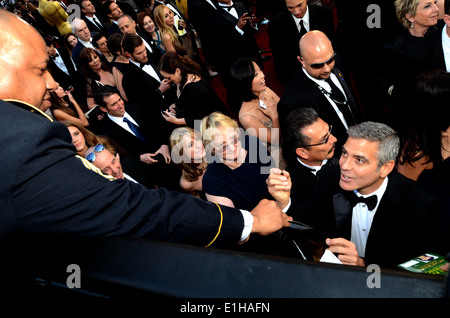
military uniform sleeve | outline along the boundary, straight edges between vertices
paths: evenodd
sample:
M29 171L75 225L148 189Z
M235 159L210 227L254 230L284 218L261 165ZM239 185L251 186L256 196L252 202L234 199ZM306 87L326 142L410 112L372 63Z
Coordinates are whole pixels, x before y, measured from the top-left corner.
M60 234L87 237L105 237L121 235L205 246L214 241L213 246L224 246L237 243L241 237L244 221L240 211L200 200L188 195L163 189L153 190L126 180L117 180L111 181L89 168L89 164L75 154L67 128L60 123L47 123L29 135L28 143L20 158L15 158L18 162L12 189L12 203L16 229L27 233Z

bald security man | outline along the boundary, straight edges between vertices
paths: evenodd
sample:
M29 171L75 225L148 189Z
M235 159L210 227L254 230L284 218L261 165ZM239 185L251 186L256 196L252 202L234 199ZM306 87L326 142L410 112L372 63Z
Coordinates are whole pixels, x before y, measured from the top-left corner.
M362 117L361 111L354 97L349 83L344 79L343 72L336 67L336 53L331 42L323 32L315 30L306 33L299 41L299 47L300 55L298 58L302 66L297 72L281 97L278 106L280 121L284 124L286 118L292 110L301 107L311 107L316 110L320 118L333 127L333 134L338 140L336 145L335 154L335 158L339 158L342 146L347 138L347 131L348 127L360 122Z

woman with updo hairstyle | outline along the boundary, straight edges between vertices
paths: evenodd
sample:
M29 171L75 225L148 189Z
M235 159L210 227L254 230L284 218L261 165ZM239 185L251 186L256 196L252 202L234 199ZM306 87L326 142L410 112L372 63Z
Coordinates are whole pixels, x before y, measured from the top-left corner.
M162 56L159 66L159 70L162 76L177 86L177 99L175 108L171 108L163 112L163 116L165 120L176 125L188 126L195 129L195 121L201 122L202 118L216 111L226 112L226 109L222 101L208 82L203 78L200 65L188 58L180 55L175 52L167 52Z
M439 68L437 59L432 58L433 49L437 41L441 41L441 35L444 22L439 19L439 7L435 1L425 0L395 0L395 10L397 18L404 28L403 33L396 37L386 44L384 48L383 67L381 77L382 82L387 92L392 95L396 88L402 86L406 81L410 82L419 74L430 69Z

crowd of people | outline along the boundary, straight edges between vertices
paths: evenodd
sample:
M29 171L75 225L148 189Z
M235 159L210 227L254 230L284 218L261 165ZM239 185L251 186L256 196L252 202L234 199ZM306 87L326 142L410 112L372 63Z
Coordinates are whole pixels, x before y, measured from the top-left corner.
M55 81L47 79L46 90L52 97L37 103L4 93L0 98L27 102L55 120L64 124L79 160L122 187L116 190L96 180L91 186L105 187L104 194L117 195L111 204L95 205L97 214L115 204L138 215L147 196L155 192L168 207L160 208L169 214L183 207L192 211L179 219L202 223L201 216L222 208L233 214L240 209L244 220L232 220L228 226L240 229L224 229L235 242L248 240L248 233L271 234L245 250L286 255L285 241L277 234L282 226L289 227L287 219L305 223L316 232L325 246L344 264L362 266L373 264L395 269L401 263L427 252L445 255L450 251L450 112L448 105L450 95L450 1L397 0L382 8L397 18L390 33L384 33L377 69L367 68L366 74L362 74L364 47L356 53L348 43L357 41L352 33L363 31L351 27L346 0L324 1L288 0L256 1L206 0L170 1L96 0L56 1L57 11L52 14L39 8L43 1L21 0L3 7L30 24L44 38L48 62L44 69ZM115 233L206 245L203 234L197 235L198 224L189 229L161 234L157 225L139 227L143 220L132 219ZM267 32L276 78L284 90L268 87L264 70L266 58L255 40L256 32ZM253 229L240 228L250 217L247 211L268 211L267 200L275 203L269 207L283 218L261 230L254 214ZM81 16L70 20L70 32L65 33L55 23L70 4L80 5ZM217 75L227 92L221 97L210 82ZM92 230L88 235L101 236L110 229ZM133 197L122 201L119 192ZM267 17L267 28L261 28L262 19ZM66 230L57 228L49 231L60 234ZM83 229L70 229L71 234L79 234ZM90 179L81 173L80 182ZM77 203L67 199L66 206Z

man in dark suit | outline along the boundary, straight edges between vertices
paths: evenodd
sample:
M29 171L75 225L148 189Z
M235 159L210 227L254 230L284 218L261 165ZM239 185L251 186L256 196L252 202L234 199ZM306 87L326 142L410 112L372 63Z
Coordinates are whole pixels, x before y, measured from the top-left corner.
M100 15L96 15L96 9L90 0L83 0L80 2L80 6L82 13L82 18L86 23L89 29L92 33L94 32L102 34L106 36L108 35L108 29L106 23Z
M92 163L104 173L112 176L116 179L126 179L136 183L140 183L150 188L154 188L155 184L149 181L143 169L130 157L121 158L119 153L111 153L102 143L89 148L85 153L84 156L88 161Z
M385 124L373 122L364 122L350 127L348 132L349 136L344 146L339 163L340 177L320 180L321 186L310 201L309 220L313 220L312 227L321 232L330 251L338 255L339 260L345 264L361 266L372 264L394 269L401 263L427 252L440 251L441 244L438 240L436 209L438 204L436 198L415 182L394 171L400 144L399 138L394 130Z
M291 112L286 121L286 127L283 133L283 155L287 163L286 171L288 171L292 182L291 194L292 206L297 206L310 197L311 192L319 179L332 165L337 165L337 159L333 157L337 139L332 135L332 127L320 118L316 111L312 108L307 107L295 109Z
M60 50L56 49L52 40L48 38L44 38L46 44L49 57L48 67L51 72L53 77L58 84L66 90L69 90L71 87L75 89L74 97L75 96L78 102L82 100L77 97L86 96L82 93L85 89L84 84L79 74L76 70L68 52L64 49Z
M136 22L128 15L123 15L119 18L118 23L119 28L124 36L128 34L132 34L139 35L143 41L144 44L147 50L147 55L148 63L153 64L151 65L157 66L162 56L161 52L152 38L148 36L148 32L142 32L142 34L145 34L145 38L139 34L136 29Z
M217 10L209 18L207 22L212 32L212 37L207 37L208 57L208 62L215 68L224 84L227 89L227 98L229 102L233 102L230 90L232 81L229 69L231 64L239 58L246 57L256 59L261 67L263 67L263 63L255 37L255 33L258 31L255 26L255 18L250 15L243 3L229 0L220 0L215 3Z
M81 75L81 66L79 58L81 52L83 48L87 47L94 48L91 42L92 40L91 33L85 21L78 18L74 18L71 24L72 32L78 37L78 41L75 47L72 51L72 59L75 64L78 71Z
M163 120L145 115L140 104L125 104L116 88L109 86L105 86L98 89L95 100L102 110L107 113L100 133L111 138L123 148L136 160L146 165L142 165L151 176L156 185L165 187L169 189L178 190L179 176L179 171L171 162L171 158L169 148L169 137L171 132L168 125L163 125Z
M76 154L68 129L61 123L53 122L39 110L40 106L49 107L50 91L57 87L47 70L48 55L44 41L32 26L26 24L16 16L4 10L0 10L0 43L0 94L2 113L0 117L0 142L3 146L0 155L2 163L0 171L3 181L0 185L0 203L2 207L2 225L0 231L0 268L7 274L2 286L9 282L17 288L19 283L26 283L30 286L35 286L35 277L27 275L33 271L33 262L39 258L29 257L33 250L33 243L44 235L50 235L54 241L64 237L82 237L89 239L123 236L176 242L195 245L232 246L248 237L249 232L269 234L287 224L287 219L274 202L264 201L250 213L250 220L254 220L253 225L246 223L244 217L248 212L222 206L220 212L217 206L184 194L163 189L151 190L124 180L110 181L96 172L97 168Z
M208 23L209 19L217 10L216 6L212 0L191 0L187 2L189 15L189 19L194 27L201 42L202 46L202 53L204 54L206 61L210 64L209 60L210 60L209 53L211 42L209 38L214 36L214 30Z
M341 71L335 67L336 55L331 42L323 32L315 30L305 34L300 41L300 49L301 57L298 58L302 66L297 72L281 97L278 107L281 125L283 127L283 123L289 112L296 108L309 106L314 108L322 119L329 124L333 126L333 133L337 140L335 154L335 158L339 157L341 148L347 137L346 130L351 126L361 121L362 114L353 96L350 86L347 84Z
M153 116L156 116L156 112L166 110L169 106L175 102L176 95L176 87L170 85L168 80L163 78L156 67L149 62L146 48L141 37L135 34L126 34L122 42L122 48L126 57L130 58L130 62L127 66L124 76L122 80L122 84L128 99L130 103L139 102L148 110L154 110Z
M281 83L287 85L301 66L297 58L300 54L298 44L301 37L307 32L313 30L319 30L325 33L335 46L335 30L334 26L333 13L331 8L323 6L308 5L306 0L285 0L286 6L284 10L268 22L268 28L269 44L271 49L275 71Z

